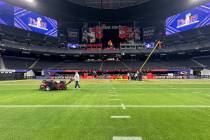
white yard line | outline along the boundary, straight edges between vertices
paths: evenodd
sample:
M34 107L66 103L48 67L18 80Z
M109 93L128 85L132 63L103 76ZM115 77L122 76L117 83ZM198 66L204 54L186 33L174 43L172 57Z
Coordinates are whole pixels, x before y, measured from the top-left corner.
M116 99L115 100L114 98L109 100L113 101L121 101L121 99Z
M127 108L210 108L210 105L126 105Z
M121 105L123 110L127 109L126 108L126 106L122 103Z
M111 94L108 96L113 97L117 97L119 95L115 94Z
M112 140L142 140L142 138L140 137L130 137L118 136L114 136Z
M119 105L0 105L0 108L123 108L121 107L126 108L210 108L210 105L123 105L125 106Z
M128 119L132 117L128 116L110 116L110 118L115 119Z
M114 94L118 92L112 92L108 91L109 94Z
M121 101L121 106L124 111L126 108L122 100L118 98L118 99L113 98L115 96L113 96L112 95L112 99L109 100L114 101ZM116 92L114 92L112 93L116 93L113 95L117 95L118 92L116 91L115 90L116 90L116 88L112 88L113 90L114 91Z
M209 90L210 88L186 88L182 87L178 88L169 88L165 87L161 88L154 88L150 87L146 88L136 88L131 87L127 88L117 88L116 91L107 91L111 93L116 93L120 90L147 90L145 89L149 90L147 89L154 90L158 90L158 89L162 90L166 89L164 90L183 90L181 89L185 90L187 89L191 90L192 89L203 90L207 89L205 90ZM0 89L1 90L14 90L29 89L36 89L34 88L21 88L19 89ZM109 88L100 88L100 90L106 90ZM24 87L28 85L20 85L20 87ZM82 88L85 89L89 89L89 90L92 88ZM0 85L0 87L4 86L6 85ZM7 86L12 86L11 84ZM38 86L40 85L35 85ZM93 90L95 90L94 88Z
M210 89L210 87L208 87L204 88L206 87L201 88L203 87L198 88L194 87L196 88L191 87L193 88L181 87L177 88L169 87L137 87L139 88L133 87L125 87L121 88L115 88L115 90L108 90L108 92L117 92L117 90L122 90L127 89L131 90L142 89L169 89L173 90L182 89ZM39 86L39 84L0 84L0 87L9 86L16 86L18 85L22 87L23 86L27 86L31 85L35 86ZM106 90L110 88L108 88L96 88L100 90ZM6 89L9 90L13 90L11 89Z
M191 92L197 94L202 93L200 92Z
M159 80L161 81L159 82L160 81L148 82L148 84L153 85L166 85L170 84L177 85L197 85L208 84L210 81L210 80L206 81L205 80L201 81L193 81L196 82L201 82L199 83L185 83L190 80L183 81L185 82L180 82L180 80L174 81L170 81L170 80L166 83L159 83L163 81ZM10 85L7 83L12 83L12 85L28 85L27 83L17 83L20 82L35 82L40 83L43 81L41 80L31 80L33 81L27 80L29 81L25 80L18 80L20 81L14 80L16 81L0 81L0 85L1 83L7 85L5 84ZM138 85L140 86L145 84L145 82L146 81L138 82L133 82L128 81L124 82L117 82L112 84L116 84L120 83L122 85ZM100 82L94 83L94 82L90 84L92 85L103 85L107 83L108 82ZM84 85L91 85L88 83L81 83ZM31 83L30 85L36 85L36 83ZM113 89L117 89L116 86L115 88L111 88ZM158 83L153 83L156 82ZM176 82L178 83L173 83ZM142 84L143 82L144 84Z
M40 84L42 82L35 84L23 84L25 83L21 84L17 84L15 83L5 84L0 82L1 86L19 86L17 85L24 86L31 85L35 86Z

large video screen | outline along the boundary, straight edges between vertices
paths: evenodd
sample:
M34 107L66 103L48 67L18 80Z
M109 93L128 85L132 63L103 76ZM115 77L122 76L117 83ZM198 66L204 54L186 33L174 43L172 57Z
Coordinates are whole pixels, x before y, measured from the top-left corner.
M13 6L1 1L0 2L0 24L12 26L14 25L14 8Z
M53 36L53 37L57 37L58 36L57 25L57 21L55 20L30 11L24 9L19 7L15 7L14 10L14 23L15 27L39 33L46 35Z
M173 16L167 18L166 21L166 35L170 35L181 32L196 28L204 27L205 26L210 25L210 2L204 4L194 8L195 9L188 10Z

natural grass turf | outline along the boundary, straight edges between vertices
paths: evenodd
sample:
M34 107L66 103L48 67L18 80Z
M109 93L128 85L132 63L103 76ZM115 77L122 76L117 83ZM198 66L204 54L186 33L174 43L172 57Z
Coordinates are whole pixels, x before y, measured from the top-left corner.
M122 103L125 105L169 105L210 105L210 80L156 80L139 82L131 81L90 80L81 80L82 90L74 90L72 84L67 91L60 91L44 92L38 90L40 81L31 80L33 81L6 81L0 82L0 140L112 140L112 136L140 136L145 140L210 140L210 108L125 108L127 109L119 108L58 108L1 108L2 105L90 105L121 105ZM130 116L130 119L111 119L110 116ZM113 99L122 99L120 100L111 100Z

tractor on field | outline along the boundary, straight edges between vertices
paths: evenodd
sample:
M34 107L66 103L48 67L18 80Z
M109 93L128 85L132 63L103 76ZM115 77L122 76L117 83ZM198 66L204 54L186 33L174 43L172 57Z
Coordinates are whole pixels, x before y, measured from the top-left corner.
M43 80L40 86L40 90L46 91L59 90L67 90L67 84L68 86L71 82L72 84L73 79L69 79L71 80L69 82L63 81L48 80Z

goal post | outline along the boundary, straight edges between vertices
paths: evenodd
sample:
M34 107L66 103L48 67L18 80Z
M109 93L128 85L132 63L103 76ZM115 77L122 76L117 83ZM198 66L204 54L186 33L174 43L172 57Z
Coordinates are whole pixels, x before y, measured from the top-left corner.
M155 51L161 43L162 42L158 41L154 48L152 50L147 58L140 68L140 71L141 73L144 67L147 63Z

